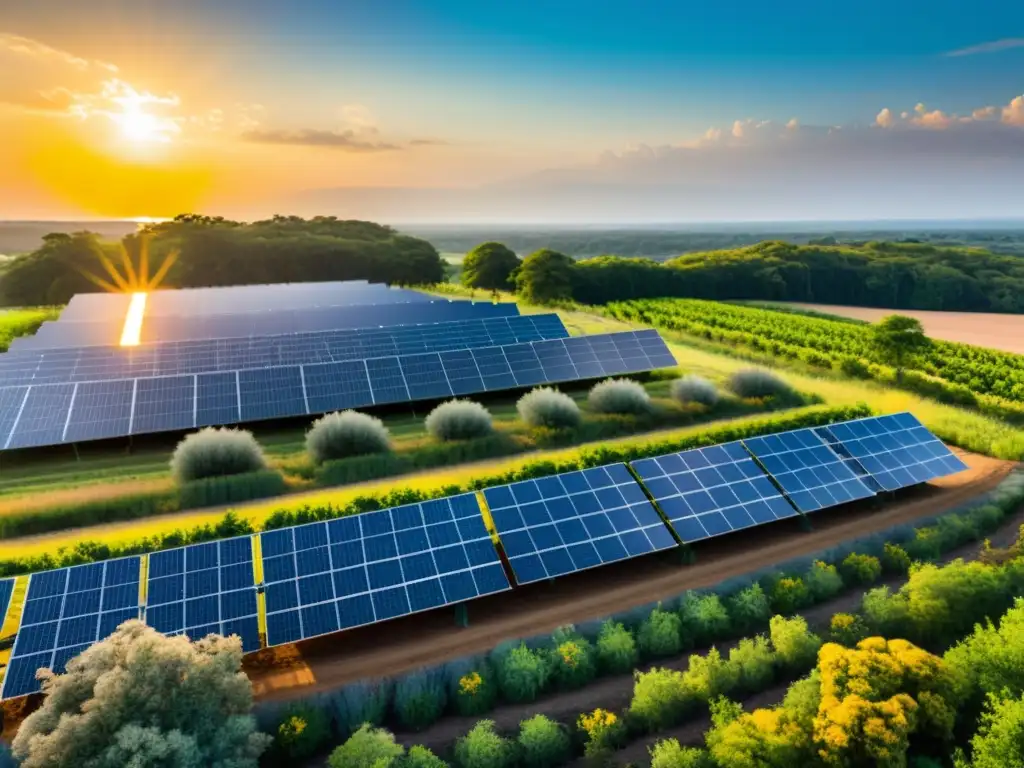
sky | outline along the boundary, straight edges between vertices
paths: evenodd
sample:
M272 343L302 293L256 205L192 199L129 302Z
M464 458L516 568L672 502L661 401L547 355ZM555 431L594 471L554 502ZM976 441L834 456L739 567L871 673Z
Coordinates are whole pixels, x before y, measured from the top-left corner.
M188 211L250 219L277 213L367 218L390 222L447 221L611 222L1020 217L1024 209L1024 4L1007 0L859 0L713 3L584 1L352 0L175 0L36 0L5 6L0 29L0 219L161 218Z

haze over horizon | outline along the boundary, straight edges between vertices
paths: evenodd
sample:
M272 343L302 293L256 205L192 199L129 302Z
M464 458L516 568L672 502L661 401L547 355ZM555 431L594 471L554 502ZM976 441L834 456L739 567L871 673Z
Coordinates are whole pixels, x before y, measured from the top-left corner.
M0 85L0 220L84 220L168 217L187 210L248 220L284 213L409 223L658 224L1019 219L1024 204L1024 5L981 0L967 13L953 0L929 4L927 15L911 0L825 6L801 0L782 11L747 0L728 5L686 8L660 0L624 10L607 1L507 6L452 0L396 0L384 10L362 0L300 0L287 6L264 0L161 4L103 0L41 0L5 11L0 27L0 69L19 74Z

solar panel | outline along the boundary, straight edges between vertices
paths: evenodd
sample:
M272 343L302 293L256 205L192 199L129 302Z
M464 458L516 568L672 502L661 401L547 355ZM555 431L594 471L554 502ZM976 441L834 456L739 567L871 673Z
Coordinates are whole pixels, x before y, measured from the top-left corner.
M213 634L240 636L244 653L260 650L260 642L251 537L243 536L157 552L149 556L145 621L153 628L166 635L185 635L194 640Z
M467 350L463 353L405 355L336 363L268 367L195 375L194 390L180 376L165 384L154 381L165 377L144 377L131 380L30 386L9 435L0 434L0 440L9 448L22 448L165 429L177 429L188 422L188 394L193 392L193 417L195 427L313 414L385 404L430 399L653 370L675 362L656 330L548 340ZM164 389L170 402L154 401L154 391ZM17 393L6 395L0 387L0 401L17 402ZM120 392L120 400L112 400L113 392Z
M34 673L40 668L49 668L58 674L64 672L67 661L110 634L122 623L139 616L140 557L130 557L31 574L20 624L0 697L11 698L37 692L41 689Z
M796 515L796 511L747 452L739 441L709 447L689 450L631 462L632 467L684 543L689 543Z
M539 581L676 546L675 539L624 463L600 467L484 489L484 494L494 524L518 583L523 584Z
M895 490L966 470L968 466L955 455L911 414L905 413L854 420L816 429L817 433L827 441L836 440L839 451L844 451L861 465L884 490Z
M456 603L511 588L484 523L474 493L461 495L267 532L260 533L264 575L268 646L280 645Z
M799 511L806 513L874 495L874 491L865 484L836 453L832 451L812 429L808 428L747 439L742 442L776 481Z
M15 586L15 579L11 578L0 580L0 628L6 620L7 613L9 609Z

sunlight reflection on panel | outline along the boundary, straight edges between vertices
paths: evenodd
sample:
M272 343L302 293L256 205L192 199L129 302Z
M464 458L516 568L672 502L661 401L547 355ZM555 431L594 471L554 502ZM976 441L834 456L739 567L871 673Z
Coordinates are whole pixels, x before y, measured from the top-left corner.
M120 346L133 346L139 344L147 298L147 294L143 292L133 293L126 315L120 342Z

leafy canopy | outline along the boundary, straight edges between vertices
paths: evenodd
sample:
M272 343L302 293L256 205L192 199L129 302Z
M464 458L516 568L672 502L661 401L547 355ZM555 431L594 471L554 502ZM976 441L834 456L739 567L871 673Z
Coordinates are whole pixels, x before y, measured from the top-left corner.
M464 285L471 288L477 288L494 291L509 290L514 287L512 275L519 266L521 262L517 255L503 244L491 241L479 244L467 253L463 261L461 280Z

